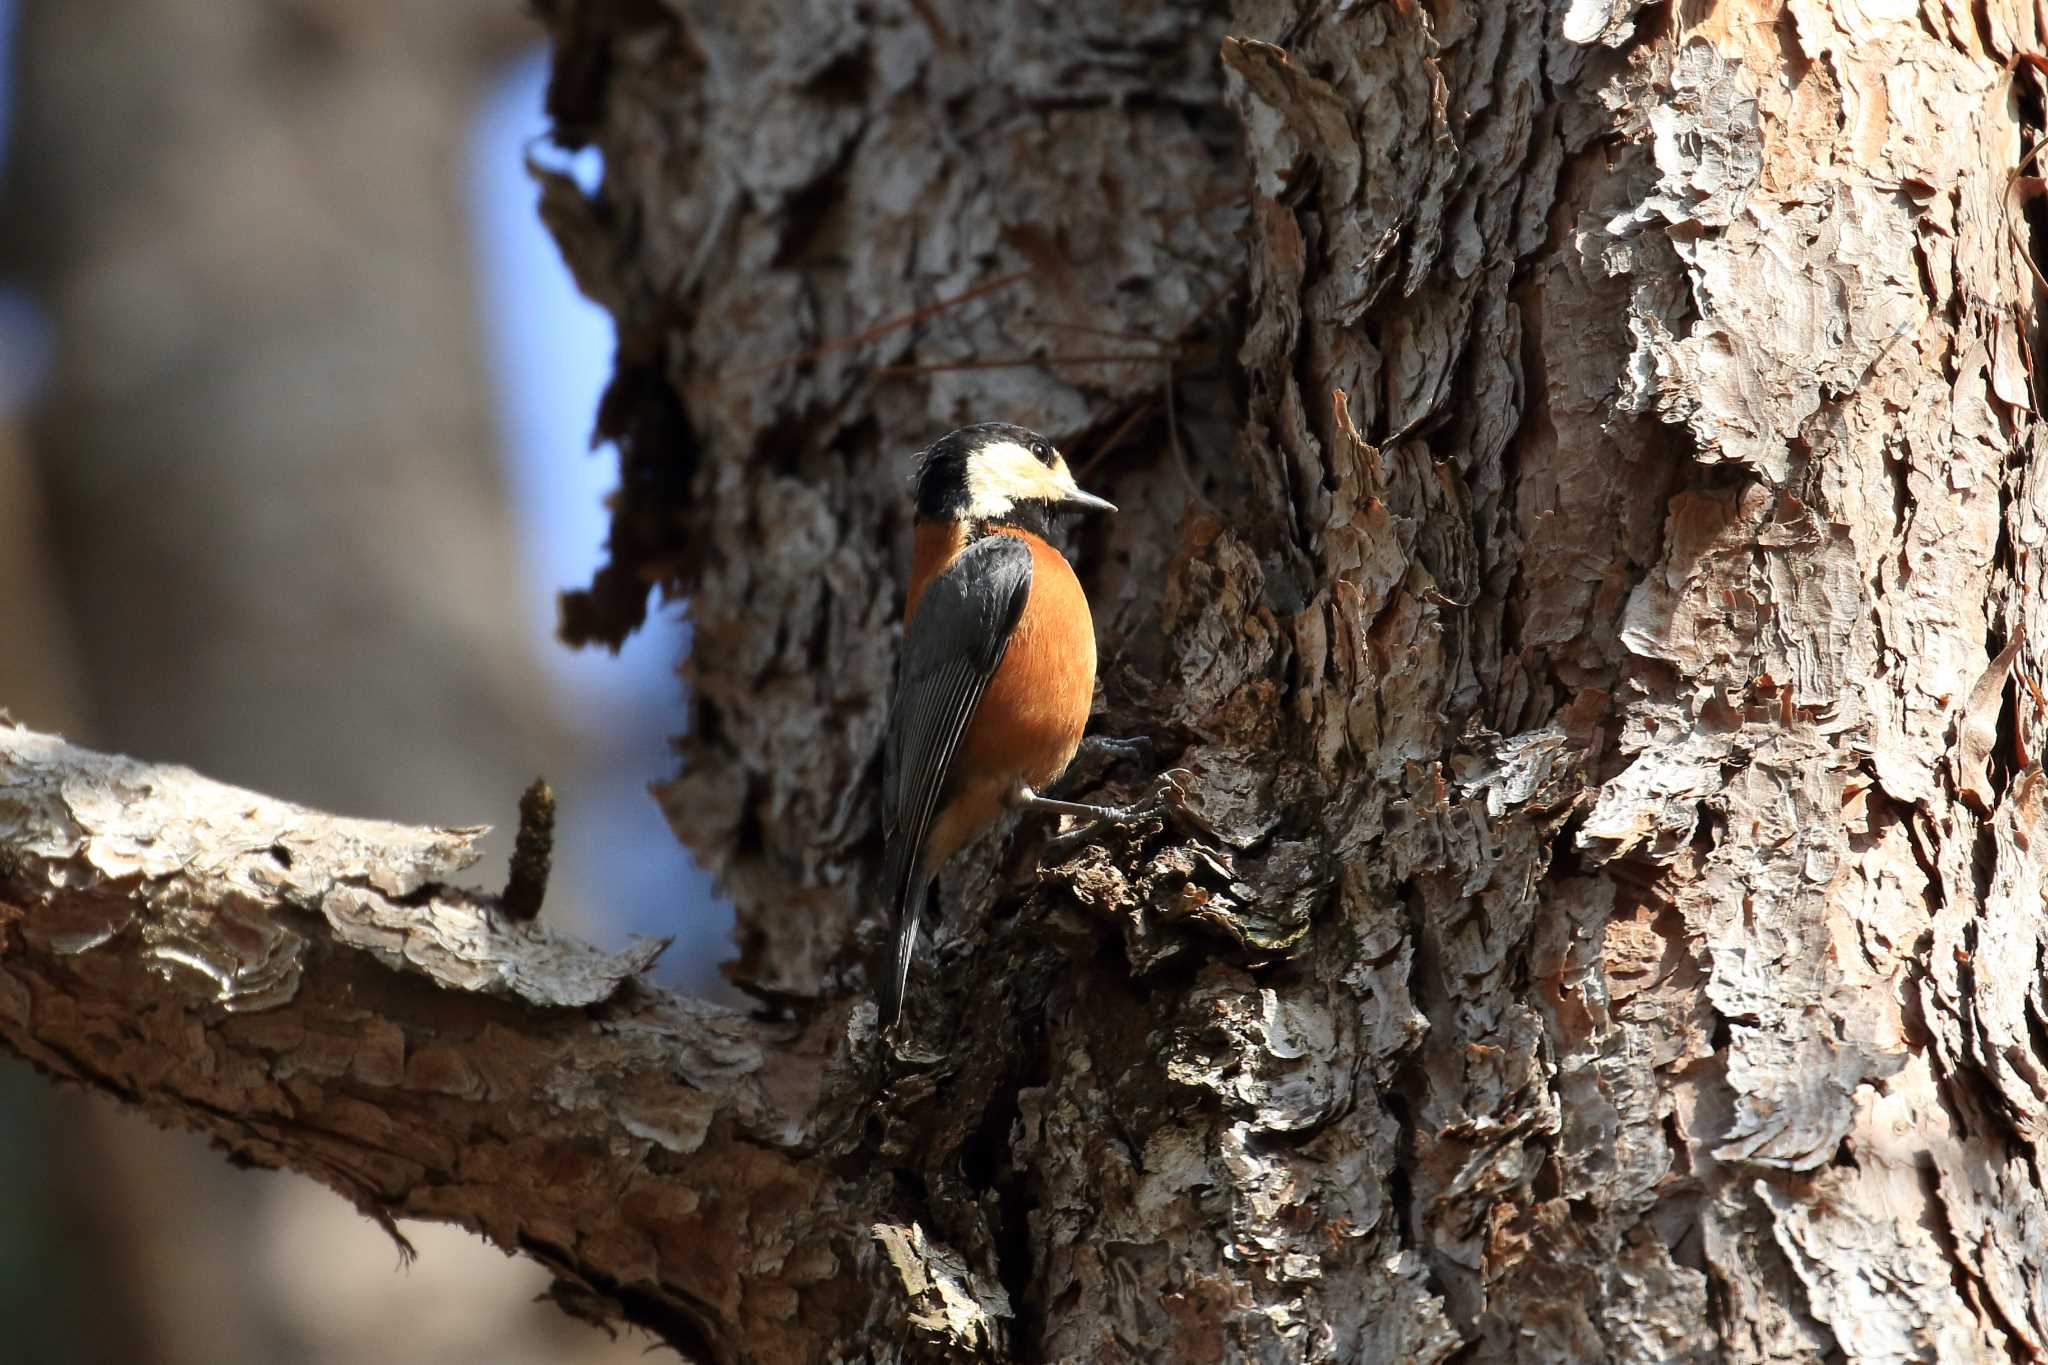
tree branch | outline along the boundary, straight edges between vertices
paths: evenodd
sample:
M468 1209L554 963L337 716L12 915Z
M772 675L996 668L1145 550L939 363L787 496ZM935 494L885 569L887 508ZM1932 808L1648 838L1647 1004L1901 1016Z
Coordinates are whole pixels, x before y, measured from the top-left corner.
M537 926L506 921L491 898L448 886L444 879L475 862L478 829L428 829L332 816L210 781L186 769L97 754L31 731L0 727L0 1041L42 1069L134 1103L158 1121L208 1133L235 1161L313 1174L394 1233L396 1217L450 1220L551 1266L565 1305L587 1317L636 1321L680 1348L724 1358L809 1360L864 1307L843 1291L848 1257L914 1290L912 1230L875 1228L845 1213L853 1194L814 1157L820 1134L852 1111L819 1101L824 1092L859 1095L858 1077L826 1075L834 1024L776 1029L641 983L658 943L608 955ZM920 1272L931 1296L955 1296L940 1264ZM939 1334L974 1314L926 1314Z

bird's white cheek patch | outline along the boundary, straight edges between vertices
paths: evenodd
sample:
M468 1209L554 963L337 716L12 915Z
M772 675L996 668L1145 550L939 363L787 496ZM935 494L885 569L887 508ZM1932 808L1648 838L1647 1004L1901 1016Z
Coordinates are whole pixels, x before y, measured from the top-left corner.
M969 460L966 473L970 516L981 519L1008 513L1017 502L1058 499L1064 491L1056 475L1021 445L1005 443L984 448Z

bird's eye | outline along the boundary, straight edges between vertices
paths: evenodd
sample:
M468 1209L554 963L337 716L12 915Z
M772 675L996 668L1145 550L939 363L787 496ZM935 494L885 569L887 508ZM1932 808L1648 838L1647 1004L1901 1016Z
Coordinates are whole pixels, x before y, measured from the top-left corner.
M1054 457L1054 452L1047 442L1040 440L1036 440L1031 443L1031 453L1042 463L1050 467Z

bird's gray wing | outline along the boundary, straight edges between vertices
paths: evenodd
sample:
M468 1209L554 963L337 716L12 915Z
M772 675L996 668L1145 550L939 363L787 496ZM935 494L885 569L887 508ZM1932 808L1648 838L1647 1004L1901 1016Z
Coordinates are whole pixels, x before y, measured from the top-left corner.
M887 849L885 884L894 904L899 934L892 988L881 1004L884 1026L892 1027L899 1016L927 881L923 873L923 851L957 747L979 701L1002 660L1029 593L1032 571L1030 547L1014 536L994 534L973 542L926 587L905 635L901 665L885 738L883 761L883 820Z

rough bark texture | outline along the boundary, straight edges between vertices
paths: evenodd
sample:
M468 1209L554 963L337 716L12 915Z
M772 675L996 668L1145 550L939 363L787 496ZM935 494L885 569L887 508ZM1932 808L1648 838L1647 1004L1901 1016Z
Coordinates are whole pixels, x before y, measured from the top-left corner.
M609 174L595 197L549 178L543 204L579 277L621 320L619 373L600 420L626 471L609 572L571 607L578 635L629 629L650 576L692 601L694 717L668 810L736 899L743 979L781 1014L751 1026L636 993L560 1012L433 995L335 952L305 979L249 1089L316 1035L325 991L375 982L370 1079L331 1061L326 1132L375 1156L338 1177L368 1203L460 1218L561 1267L580 1306L625 1313L717 1359L768 1361L937 1355L1056 1360L1951 1360L2036 1354L2048 1330L2040 1144L2048 1092L2037 818L2044 494L2031 377L2033 295L2010 181L2040 125L2035 17L2011 4L1268 3L948 7L830 0L765 7L561 0L553 108L563 140L600 145ZM1199 778L1190 816L1054 860L1028 824L959 861L911 1001L923 1057L880 1059L865 995L880 946L872 766L893 657L910 450L952 422L992 416L1043 427L1126 513L1076 544L1103 638L1102 731L1141 734ZM421 1052L463 1083L399 1124L384 1118ZM71 988L55 976L6 1018L31 1045ZM67 895L31 882L13 939ZM235 1020L165 1047L230 1047ZM1080 783L1128 792L1143 773L1121 767ZM264 1129L258 1159L298 1158Z
M10 1048L58 1076L94 1084L216 1138L235 1160L307 1171L390 1227L395 1217L450 1219L538 1257L581 1286L589 1274L630 1304L650 1249L624 1230L651 1218L677 1237L700 1200L687 1182L665 1178L663 1152L705 1155L726 1180L796 1164L788 1148L805 1110L770 1099L763 1084L802 1087L804 1048L785 1047L769 1066L758 1029L722 1011L627 986L653 959L655 943L610 956L498 915L489 901L441 882L475 861L478 829L426 829L330 816L166 767L99 755L28 730L0 727L0 1030ZM679 1343L695 1333L676 1306L652 1301L639 1307ZM721 1121L718 1156L704 1150L712 1121Z

